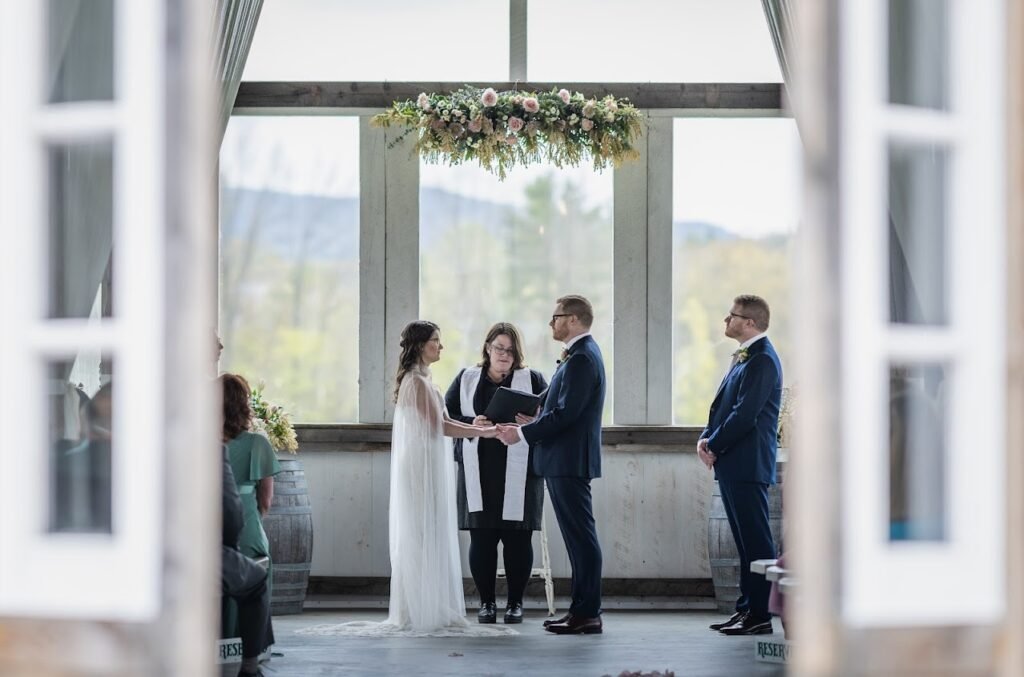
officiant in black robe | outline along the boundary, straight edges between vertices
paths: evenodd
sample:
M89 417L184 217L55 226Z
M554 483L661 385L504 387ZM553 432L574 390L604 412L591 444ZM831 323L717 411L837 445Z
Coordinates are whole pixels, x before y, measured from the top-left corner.
M497 614L495 587L497 568L497 545L502 542L508 594L504 623L522 622L522 602L533 564L532 534L541 527L544 496L543 479L532 474L529 447L525 444L509 447L495 439L455 440L455 458L458 463L458 502L459 528L470 532L469 562L472 575L482 600L477 620L482 623L495 623ZM525 367L520 333L512 323L499 322L490 328L482 348L482 360L478 365L462 370L448 389L445 400L449 416L464 423L491 425L483 415L494 395L501 386L537 394L543 392L548 384L541 373Z

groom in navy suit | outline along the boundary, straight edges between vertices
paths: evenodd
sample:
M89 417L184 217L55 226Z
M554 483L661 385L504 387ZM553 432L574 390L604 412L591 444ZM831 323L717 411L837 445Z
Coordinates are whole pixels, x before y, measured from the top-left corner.
M740 344L710 408L708 423L698 442L697 449L700 460L709 468L713 468L718 480L725 509L740 558L740 596L736 604L736 613L724 622L712 624L711 629L730 635L771 634L772 627L768 604L770 585L766 579L750 572L751 560L775 558L775 549L769 526L768 486L775 483L777 431L782 385L782 371L779 358L766 334L771 312L765 300L752 294L735 297L732 308L725 318L725 335Z
M561 361L551 380L541 412L537 418L516 417L522 427L500 426L499 438L508 445L524 439L533 449L533 469L536 474L545 477L549 495L567 550L572 570L571 605L568 613L560 619L545 621L546 630L558 634L597 634L602 632L601 609L601 580L602 556L593 514L590 480L601 475L601 417L605 398L606 382L602 354L590 331L593 320L593 310L589 301L581 296L570 295L558 299L550 323L553 339L565 343Z

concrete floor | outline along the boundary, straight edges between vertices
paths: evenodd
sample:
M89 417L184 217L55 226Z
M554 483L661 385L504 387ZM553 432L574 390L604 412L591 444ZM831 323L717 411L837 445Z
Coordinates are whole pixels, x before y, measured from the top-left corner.
M582 677L617 676L624 672L673 671L677 677L718 676L783 676L785 671L779 666L755 662L753 637L727 637L708 630L708 624L722 618L719 613L683 611L606 611L603 615L605 634L587 636L557 636L542 630L545 611L528 609L518 636L487 638L401 638L329 637L295 634L296 630L319 624L364 620L382 621L387 616L385 611L320 610L273 618L277 643L273 651L283 653L261 666L266 677L317 677L337 675L403 675L432 676L473 675L540 675ZM221 675L235 677L238 665L225 666ZM781 628L776 618L774 638L781 639Z

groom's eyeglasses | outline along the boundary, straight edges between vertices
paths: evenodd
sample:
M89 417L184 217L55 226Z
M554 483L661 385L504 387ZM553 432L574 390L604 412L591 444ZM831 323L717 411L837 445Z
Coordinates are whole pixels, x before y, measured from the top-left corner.
M728 318L730 321L732 318L751 319L753 318L747 316L738 314L729 311Z
M553 314L551 317L551 322L555 322L557 318L562 317L569 317L574 316L571 314Z
M492 344L490 347L491 351L499 355L506 355L514 358L516 354L514 348L506 348Z

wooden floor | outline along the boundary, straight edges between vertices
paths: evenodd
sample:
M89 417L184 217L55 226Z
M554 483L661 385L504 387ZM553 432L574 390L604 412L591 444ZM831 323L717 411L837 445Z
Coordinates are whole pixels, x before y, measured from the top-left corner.
M273 651L280 653L262 666L266 677L318 677L336 675L410 675L425 676L474 675L542 675L578 677L673 671L676 676L783 676L783 668L754 660L754 637L726 637L708 629L708 624L722 618L720 614L703 611L606 611L603 615L605 634L588 636L557 636L542 630L545 611L528 608L518 636L485 638L385 638L329 637L296 634L296 630L313 625L360 620L384 620L387 611L316 610L293 616L274 617L274 625L277 641ZM221 675L235 677L238 665L225 666ZM781 639L781 628L776 618L774 638Z

